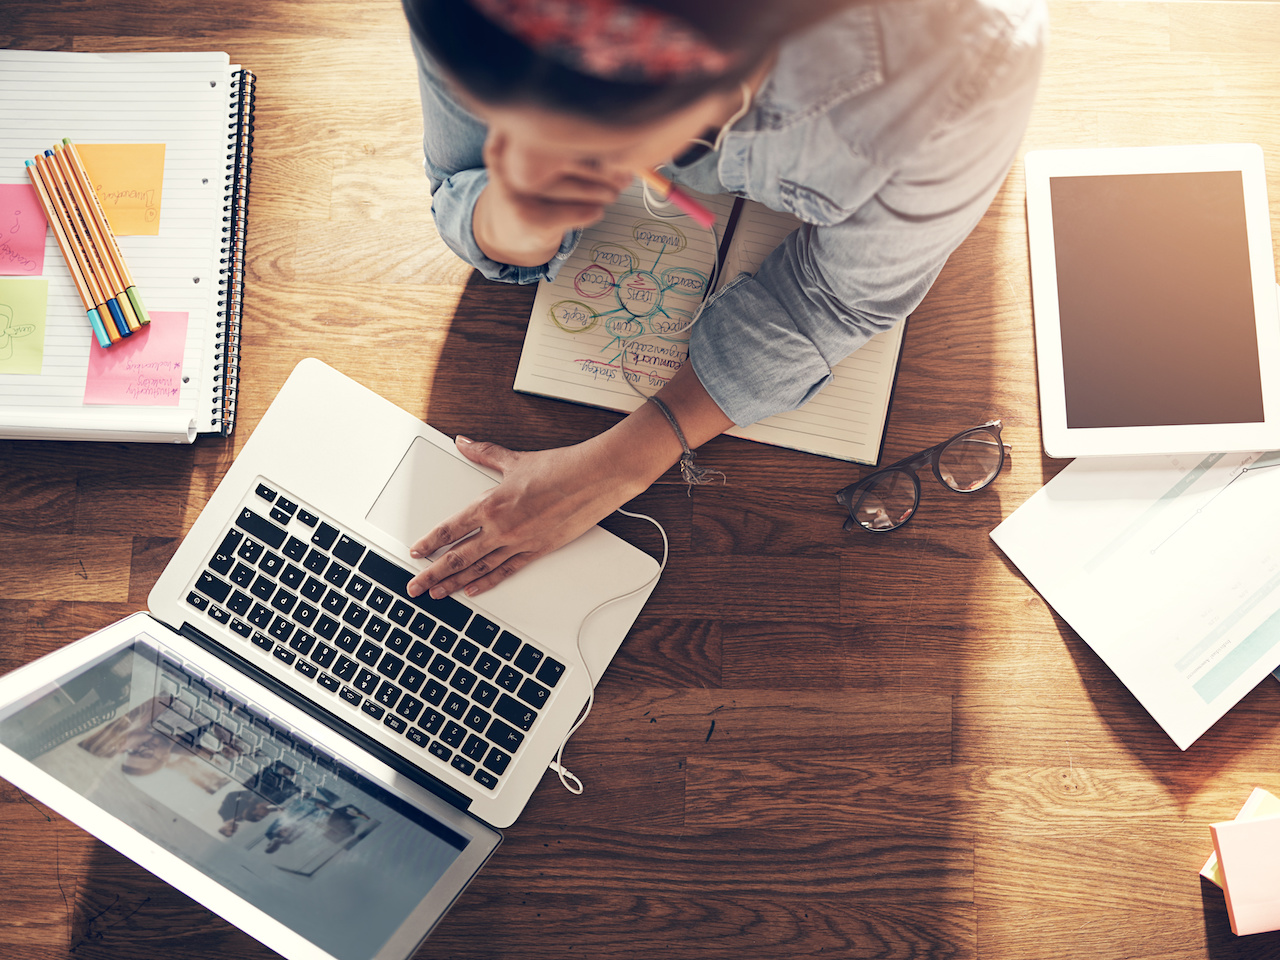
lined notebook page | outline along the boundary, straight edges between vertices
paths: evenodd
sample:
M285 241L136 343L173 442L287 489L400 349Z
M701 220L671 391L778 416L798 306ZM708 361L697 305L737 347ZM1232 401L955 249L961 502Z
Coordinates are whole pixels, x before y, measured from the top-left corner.
M67 137L78 143L165 143L165 171L159 236L119 237L121 251L149 311L183 311L189 315L182 388L178 407L99 406L82 404L92 335L84 308L51 230L46 237L44 276L50 283L42 372L38 375L0 374L0 435L142 438L158 433L172 440L189 440L193 429L208 430L218 366L217 309L232 72L227 54L69 54L0 50L0 183L28 183L23 163Z
M711 235L684 216L658 225L669 232L660 235L635 186L622 195L603 220L588 230L554 282L539 285L514 386L517 390L628 412L645 402L623 379L624 373L646 396L658 391L686 359L688 334L673 332L685 328L702 298L703 282L711 274L714 252ZM728 431L729 435L872 465L878 457L904 329L901 323L893 330L876 336L833 370L833 381L806 407ZM730 239L720 282L727 282L741 272L754 272L768 255L800 222L793 217L750 202L745 204ZM717 214L717 229L721 234L732 206L732 196L697 197Z

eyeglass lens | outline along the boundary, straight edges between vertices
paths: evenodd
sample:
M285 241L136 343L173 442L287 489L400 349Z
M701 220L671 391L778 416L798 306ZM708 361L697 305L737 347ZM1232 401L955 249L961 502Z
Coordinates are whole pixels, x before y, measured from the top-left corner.
M874 479L864 487L851 512L853 519L864 528L875 530L885 530L892 529L904 523L911 517L918 503L918 484L913 474L895 470L884 474Z
M959 492L971 492L979 489L991 482L998 473L1002 463L1002 444L1000 438L993 432L987 429L979 429L965 434L951 442L938 455L938 473L946 485Z

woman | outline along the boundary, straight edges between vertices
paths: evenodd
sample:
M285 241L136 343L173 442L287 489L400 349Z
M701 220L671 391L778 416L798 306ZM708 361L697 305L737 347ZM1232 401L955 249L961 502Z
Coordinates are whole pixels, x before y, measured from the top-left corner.
M831 366L915 309L949 256L981 217L1011 165L1030 110L1043 52L1043 0L889 0L855 3L809 0L404 0L419 64L425 123L424 145L437 228L448 245L490 279L526 283L554 276L581 234L641 169L660 168L672 180L706 193L733 192L795 214L804 222L751 277L741 277L709 302L691 333L689 359L656 396L606 432L571 447L523 453L458 437L460 452L504 477L494 490L417 541L413 555L425 557L466 535L410 582L410 593L481 592L586 530L644 489L677 461L692 467L691 450L735 424L746 424L804 404L829 380Z

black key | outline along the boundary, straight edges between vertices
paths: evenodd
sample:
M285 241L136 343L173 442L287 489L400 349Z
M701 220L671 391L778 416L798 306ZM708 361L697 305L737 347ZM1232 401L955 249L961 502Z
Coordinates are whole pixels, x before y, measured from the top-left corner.
M542 651L531 645L526 643L521 649L515 660L515 665L520 669L526 673L533 673L542 659L543 655Z
M454 673L448 684L463 694L469 694L477 679L476 675L465 668L459 667Z
M406 655L408 660L418 666L425 666L429 662L432 655L431 649L420 641L416 641L412 645Z
M316 608L308 604L302 603L296 608L293 615L296 620L304 626L310 627L315 622L319 612Z
M280 581L291 590L299 591L307 577L306 572L299 567L293 564L288 564L279 576Z
M415 720L421 711L424 705L423 701L411 695L405 694L400 700L399 704L396 708L396 712L411 722Z
M313 548L309 552L303 562L303 566L312 573L321 573L329 563L329 559L327 555L320 550Z
M229 529L209 562L209 567L219 574L225 576L235 563L235 550L240 544L243 535L239 530Z
M208 612L210 617L216 622L222 624L226 624L231 618L231 614L219 607L215 605Z
M350 704L358 706L362 702L363 698L359 693L348 687L344 687L340 694L341 698Z
M365 634L380 642L384 642L391 628L388 622L377 617L371 617L365 625L364 630Z
M195 585L196 590L219 603L224 603L231 591L231 585L207 571L202 571Z
M311 650L315 643L316 638L310 634L298 630L290 642L290 647L304 655L308 654Z
M475 763L467 759L460 754L456 754L450 762L450 765L461 772L465 775L469 775L475 770Z
M403 733L406 729L408 725L405 720L393 714L387 714L382 721L385 725L397 733Z
M273 651L273 655L287 664L292 664L295 660L297 655L293 652L282 646L277 646Z
M410 727L406 735L411 741L421 747L426 747L429 741L428 736L416 727Z
M499 629L496 624L476 613L466 628L466 636L485 648L489 647L499 634Z
M488 771L483 769L477 769L473 777L479 784L487 789L491 790L495 789L498 783L498 778Z
M271 621L274 615L270 608L260 603L255 603L253 607L246 617L247 620L256 627L261 628L265 628Z
M247 586L252 581L255 576L255 572L253 568L247 564L238 561L230 577L231 581L238 586L243 587Z
M357 575L352 577L346 586L346 592L357 599L364 600L369 594L372 588L372 584L367 580Z
M271 520L283 526L287 525L291 518L290 514L282 510L277 507L273 507L269 512L269 516Z
M538 679L549 687L554 687L562 676L565 668L563 664L551 657L546 657L539 668L536 675Z
M521 673L510 666L504 666L496 679L498 685L509 692L515 692L519 687L520 682L523 678Z
M328 612L336 616L341 614L347 603L347 598L337 591L333 589L329 589L320 605Z
M484 756L488 749L488 744L482 739L473 734L468 736L461 749L460 753L473 760L481 760Z
M201 596L193 591L189 593L186 599L187 603L199 610L205 610L209 604L209 600Z
M395 623L402 627L407 626L409 622L414 615L414 610L404 601L399 599L395 599L391 606L388 616Z
M332 640L339 628L339 623L331 617L326 614L322 614L315 625L315 632L326 640Z
M401 654L406 653L410 645L412 639L409 634L397 628L393 628L383 642L387 648Z
M320 580L314 577L308 576L306 582L301 588L299 592L303 597L312 602L319 602L324 595L327 589L324 583Z
M439 759L446 762L452 757L452 751L438 741L433 741L428 748L428 752Z
M263 541L274 549L279 549L287 538L287 532L278 525L246 508L244 508L236 520L235 524L259 540Z
M404 661L400 658L390 653L385 653L377 666L377 670L389 679L394 680L399 676L401 670L404 665Z
M501 661L488 652L481 654L474 666L475 670L481 675L492 680L501 666Z
M485 734L490 741L508 752L515 752L523 742L524 734L499 719L494 719Z
M430 641L432 645L447 653L453 646L457 638L457 633L443 626L440 626L432 636Z
M483 765L490 770L499 775L505 772L510 760L510 756L495 747L490 750L488 756L483 760Z
M295 670L310 678L315 678L319 672L319 668L315 664L305 660L299 659L295 665Z
M249 592L260 599L266 600L270 598L275 591L276 587L275 581L263 575L258 575L250 587Z
M420 725L428 732L434 735L438 732L446 718L440 713L430 708L426 708L422 714L420 720Z
M317 678L317 683L326 689L332 692L336 692L340 686L340 681L326 673L321 673Z
M297 562L301 562L305 556L308 550L306 542L294 536L290 535L288 539L282 548L285 555L291 560Z
M328 668L333 661L336 654L336 650L324 643L319 643L310 655L311 659L321 667Z
M417 693L427 676L420 670L412 666L407 666L400 675L399 680L401 686L413 693Z
M282 496L276 502L275 506L291 518L299 506L296 503Z
M444 703L441 708L446 714L456 720L460 720L464 715L467 709L468 704L465 698L456 693L450 693L446 698ZM454 747L458 744L450 744Z
M491 707L496 700L499 690L491 684L482 681L473 691L471 695L473 700L485 707Z
M333 640L334 645L343 651L349 653L353 652L360 644L362 639L357 633L348 628L343 628Z
M304 509L300 509L296 517L300 522L309 527L314 527L318 521L318 517Z
M347 657L341 655L338 659L332 671L339 679L346 681L350 681L356 675L359 670L359 664Z
M495 713L504 720L524 731L528 731L537 717L537 711L505 694L499 697L495 709Z
M358 629L363 626L369 615L369 610L355 602L351 602L342 617L343 621Z
M429 638L437 626L436 622L424 614L418 613L414 618L409 628L412 632L424 640Z
M384 708L370 700L366 700L361 707L362 711L376 719L381 719L385 712Z
M230 629L238 635L244 638L248 638L252 635L253 629L250 625L238 619L233 619L230 625Z
M464 640L458 643L453 652L454 657L460 662L467 665L471 665L479 652L479 648L469 640Z
M332 546L339 533L337 529L325 522L321 522L310 540L314 544L324 550L329 550Z
M237 551L237 556L252 564L256 563L264 549L263 545L252 539L246 539Z
M291 612L297 600L297 596L287 590L283 587L279 587L271 600L271 606L283 613L287 614Z
M227 602L227 606L235 613L241 616L245 615L253 605L253 600L249 595L237 590Z
M435 600L426 592L414 598L408 598L406 586L414 574L369 549L361 560L359 568L361 572L399 596L407 598L419 607L455 629L460 629L469 619L471 610L452 597Z
M448 679L453 670L454 666L453 662L447 657L441 654L436 656L431 662L427 671L438 679L443 681Z
M503 631L496 641L493 647L493 652L505 660L510 661L519 648L521 642L519 638L507 631Z
M277 579L284 566L285 561L282 557L268 550L261 558L258 564L259 569L268 575Z
M340 681L326 673L321 673L317 678L317 683L326 689L332 692L336 692L340 686Z
M255 632L251 640L252 643L269 652L273 649L274 644L271 639L260 633Z
M255 489L256 495L270 503L276 500L277 492L268 487L264 483L259 483Z
M354 566L363 554L365 549L364 545L343 534L338 539L331 551L334 556L342 560L349 566Z
M362 662L371 666L377 663L382 653L381 647L377 644L369 640L363 640L355 657Z
M351 572L351 569L336 561L332 561L326 569L323 576L326 581L340 588L345 584Z
M287 641L293 633L294 625L289 621L280 616L276 616L271 624L268 632L274 639L283 643Z
M367 600L368 605L379 613L385 614L391 605L392 597L383 590L375 588L369 596Z
M423 697L428 703L439 706L447 693L447 688L440 681L433 679L428 679L423 690Z
M370 693L377 687L379 680L378 676L369 670L361 669L359 673L353 682L354 687L364 693Z
M378 688L374 698L378 703L389 709L394 707L401 694L400 689L388 681L384 681Z
M464 724L471 729L480 732L484 731L491 719L491 715L479 707L473 704L468 710L463 720Z
M440 735L440 739L450 746L455 748L461 745L464 741L466 737L466 730L455 722L450 721L446 723L444 728Z
M537 709L541 709L545 704L549 696L550 691L546 688L532 679L526 679L522 685L517 695L524 702Z

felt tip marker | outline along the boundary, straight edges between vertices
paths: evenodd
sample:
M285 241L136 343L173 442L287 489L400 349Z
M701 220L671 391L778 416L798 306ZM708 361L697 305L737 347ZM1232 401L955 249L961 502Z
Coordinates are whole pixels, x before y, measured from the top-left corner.
M702 227L712 230L716 216L656 171L646 169L642 169L637 172L641 179L663 194L662 199L668 200Z

